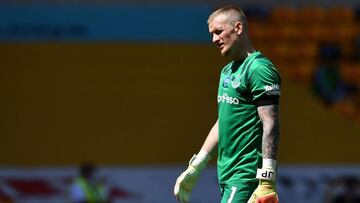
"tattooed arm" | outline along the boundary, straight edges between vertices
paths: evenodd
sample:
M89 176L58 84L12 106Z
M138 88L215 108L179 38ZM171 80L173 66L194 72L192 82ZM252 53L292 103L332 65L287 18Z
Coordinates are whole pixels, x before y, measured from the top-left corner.
M277 155L277 151L280 133L279 114L279 106L277 105L266 105L264 106L260 106L257 108L259 116L262 122L263 126L262 150L263 158L268 159L272 159L276 160Z
M262 151L263 157L263 163L261 169L257 169L257 173L256 178L259 179L259 184L251 196L248 203L265 202L271 202L278 203L279 201L275 185L276 179L276 163L277 149L279 138L279 105L269 105L261 106L257 107L258 113L263 125Z

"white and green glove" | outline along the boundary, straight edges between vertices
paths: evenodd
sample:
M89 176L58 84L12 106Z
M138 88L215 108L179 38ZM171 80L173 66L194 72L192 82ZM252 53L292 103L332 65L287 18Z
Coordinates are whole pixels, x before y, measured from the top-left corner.
M263 162L263 168L257 170L257 174L256 178L259 179L259 184L258 186L253 193L248 202L249 203L278 203L279 201L275 186L276 174L276 161L272 159L264 159Z
M189 162L189 165L187 169L177 178L176 183L174 189L174 194L177 200L183 203L188 203L190 200L191 192L193 188L196 184L200 175L200 174L205 168L208 162L211 158L211 156L205 150L201 150L198 154L193 156Z

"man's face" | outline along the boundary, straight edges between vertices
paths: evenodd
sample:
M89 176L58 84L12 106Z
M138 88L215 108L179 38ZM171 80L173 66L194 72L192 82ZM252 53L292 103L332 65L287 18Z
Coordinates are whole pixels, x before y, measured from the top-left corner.
M234 45L238 38L238 35L237 35L233 25L232 25L228 22L227 15L225 14L221 14L217 16L213 19L213 20L209 22L209 32L212 36L212 42L219 47L220 51L223 56L228 56L234 54L234 49L235 49Z

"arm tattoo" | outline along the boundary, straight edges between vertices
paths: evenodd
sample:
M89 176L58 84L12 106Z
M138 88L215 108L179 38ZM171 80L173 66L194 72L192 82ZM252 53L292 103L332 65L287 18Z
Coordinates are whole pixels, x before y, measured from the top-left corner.
M259 116L262 122L263 126L262 148L263 159L264 158L276 159L278 145L280 133L279 114L279 106L277 105L264 105L266 106L261 106L257 108Z

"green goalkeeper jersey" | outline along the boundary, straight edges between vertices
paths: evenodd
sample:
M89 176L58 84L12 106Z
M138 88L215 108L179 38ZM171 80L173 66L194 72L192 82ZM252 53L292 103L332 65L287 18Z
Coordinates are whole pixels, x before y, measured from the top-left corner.
M218 94L218 112L219 130L218 153L218 175L220 184L237 181L242 182L251 181L255 180L257 168L261 167L262 161L262 132L263 134L262 124L257 111L258 106L277 103L280 95L280 77L277 71L271 62L259 52L254 52L242 61L232 61L224 67L221 73Z

